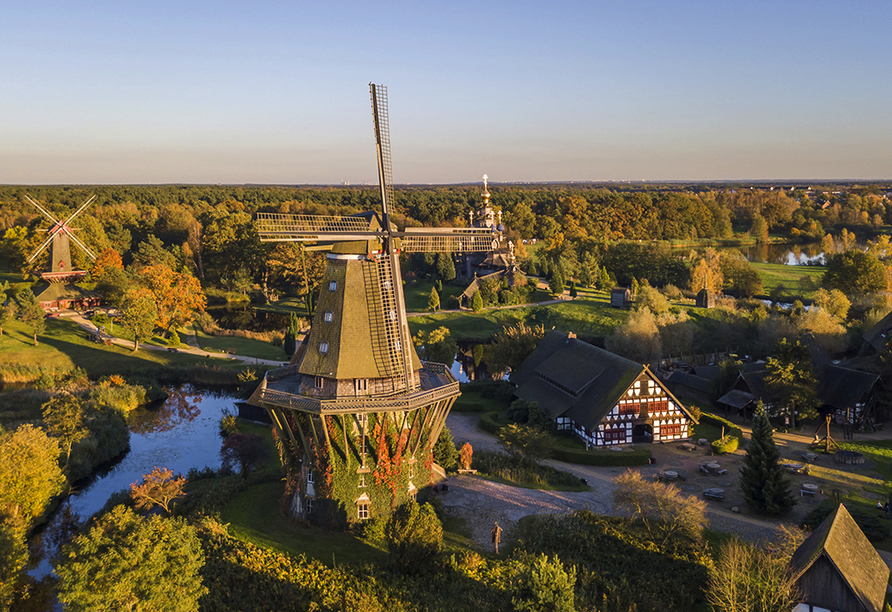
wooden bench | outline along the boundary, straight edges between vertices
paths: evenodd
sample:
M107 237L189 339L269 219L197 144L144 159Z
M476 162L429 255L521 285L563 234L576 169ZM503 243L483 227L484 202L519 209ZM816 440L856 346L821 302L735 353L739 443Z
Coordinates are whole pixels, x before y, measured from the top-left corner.
M807 489L801 489L800 492L800 497L806 496L815 497L817 492L818 491Z
M712 489L708 489L703 492L704 497L712 499L721 500L724 498L724 491L721 491Z

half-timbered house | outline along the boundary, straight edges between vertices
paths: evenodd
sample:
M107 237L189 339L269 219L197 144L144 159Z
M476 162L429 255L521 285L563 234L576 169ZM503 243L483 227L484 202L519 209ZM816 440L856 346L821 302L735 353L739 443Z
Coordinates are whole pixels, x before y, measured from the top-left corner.
M631 443L647 443L680 440L690 437L690 423L696 422L687 410L648 367L579 340L572 334L551 331L544 337L535 350L510 377L517 386L516 397L538 404L560 429L573 431L581 439L594 446L607 446Z

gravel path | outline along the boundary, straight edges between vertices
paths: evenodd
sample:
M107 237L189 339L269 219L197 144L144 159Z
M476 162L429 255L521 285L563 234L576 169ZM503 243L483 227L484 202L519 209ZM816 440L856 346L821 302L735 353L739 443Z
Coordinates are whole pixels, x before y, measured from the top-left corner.
M546 491L507 486L472 476L456 476L449 479L449 490L440 497L450 514L464 518L475 542L484 548L492 547L490 531L497 520L504 531L503 542L510 540L517 521L524 516L545 513L568 513L583 509L604 514L612 514L613 479L625 469L617 467L599 467L570 464L550 460L545 463L585 479L591 488L584 492L568 492ZM773 538L777 528L776 523L736 513L709 502L707 516L711 527L717 530L732 533L745 540L756 542ZM495 437L477 427L479 414L454 412L448 416L447 423L457 446L469 441L475 450L500 450ZM685 466L692 461L696 464L700 458L676 449L673 445L654 445L653 450L661 465ZM702 490L701 477L692 475L679 487L695 495ZM651 476L660 470L656 467L647 466L639 468L644 476ZM716 484L704 478L704 484Z

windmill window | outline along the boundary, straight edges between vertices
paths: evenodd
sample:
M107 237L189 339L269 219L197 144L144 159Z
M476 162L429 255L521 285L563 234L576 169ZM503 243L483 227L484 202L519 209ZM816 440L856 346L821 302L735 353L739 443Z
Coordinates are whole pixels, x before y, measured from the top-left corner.
M305 512L308 514L312 514L313 510L313 499L311 498L306 498L305 503Z
M323 354L327 353L329 349L329 346L327 342L321 342L319 346L319 352Z
M323 387L323 377L317 376L316 376L314 381L314 385L316 389L322 389Z
M337 290L337 281L330 281L329 286L329 291L333 292Z
M356 378L358 379L354 379L355 392L363 392L368 390L368 379L362 379Z
M333 320L333 311L329 310L324 313L324 321L327 323L331 323Z
M358 487L361 488L365 488L366 486L365 474L360 474L359 482Z
M357 504L357 516L359 520L368 520L370 517L370 502L361 502Z
M307 481L309 484L313 484L314 482L314 476L312 471L308 471L307 476Z

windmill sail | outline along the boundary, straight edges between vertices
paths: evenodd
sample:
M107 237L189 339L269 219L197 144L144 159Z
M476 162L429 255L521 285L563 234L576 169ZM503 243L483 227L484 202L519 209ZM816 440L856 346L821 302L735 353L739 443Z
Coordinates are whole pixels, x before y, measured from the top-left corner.
M48 280L56 280L84 274L86 272L75 270L72 264L70 244L72 242L90 259L96 260L95 254L80 240L72 233L72 229L69 224L78 216L95 200L96 196L92 195L73 213L63 221L59 220L47 210L27 195L26 200L53 223L47 231L50 236L27 258L28 263L35 261L51 244L49 270L41 275Z

